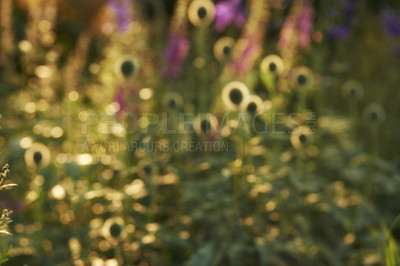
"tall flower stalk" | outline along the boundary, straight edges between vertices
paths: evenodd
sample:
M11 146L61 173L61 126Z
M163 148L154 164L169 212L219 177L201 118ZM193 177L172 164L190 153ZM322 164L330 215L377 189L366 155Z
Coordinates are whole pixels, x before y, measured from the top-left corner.
M182 65L189 51L191 44L187 37L187 20L186 15L188 6L190 1L188 0L178 0L173 17L172 17L166 50L164 52L164 65L161 71L162 75L171 79L177 79L181 73L182 69Z
M224 75L231 73L231 75L241 78L245 77L247 73L251 70L255 62L262 52L263 51L262 46L264 40L267 23L269 19L269 8L268 1L264 0L261 1L253 0L250 3L250 10L248 18L240 37L233 49L231 61L227 65L224 71Z
M299 0L294 2L289 14L286 18L281 30L279 39L277 47L281 54L283 60L287 69L291 69L295 62L298 48L299 49L303 50L309 47L311 39L312 29L312 23L314 12L310 1L306 0Z
M132 1L130 0L109 0L108 4L112 9L115 13L115 15L118 20L118 31L123 32L127 30L130 23L132 19L131 20L131 15Z

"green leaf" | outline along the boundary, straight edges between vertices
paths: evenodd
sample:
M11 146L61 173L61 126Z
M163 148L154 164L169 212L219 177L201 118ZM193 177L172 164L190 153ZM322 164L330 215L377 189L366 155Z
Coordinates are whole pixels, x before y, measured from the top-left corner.
M242 254L242 249L240 245L236 244L231 244L230 247L228 254L230 263L230 266L240 266Z
M8 261L7 256L9 251L11 247L12 246L10 246L6 248L1 252L0 259L0 265L1 265L6 262Z
M219 250L218 246L216 243L212 242L213 243L209 243L202 247L198 249L198 251L190 257L189 261L187 262L187 266L207 266L216 265L220 259L220 256L218 256Z
M0 186L0 190L2 190L5 189L3 190L12 189L13 187L17 187L19 185L12 183L11 184L7 184Z
M260 261L260 265L264 266L268 265L269 261L269 253L268 249L266 245L258 244L256 244L256 248L259 256Z
M0 230L0 236L1 234L6 235L10 235L12 234L5 230Z
M269 73L261 73L260 76L261 80L263 84L266 88L270 89L275 87L274 76Z

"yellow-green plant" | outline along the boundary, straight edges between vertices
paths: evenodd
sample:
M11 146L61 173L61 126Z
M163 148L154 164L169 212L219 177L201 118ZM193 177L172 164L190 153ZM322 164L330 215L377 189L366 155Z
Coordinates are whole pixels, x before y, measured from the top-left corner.
M386 266L395 266L400 265L400 250L398 245L392 233L392 230L400 219L400 215L398 215L389 228L384 222L381 226L382 230L381 234L377 230L373 229L372 232L375 238L379 244L379 248L382 255L384 259Z
M12 221L10 217L12 213L12 211L5 209L2 212L0 219L0 237L11 235L8 230L8 226ZM7 164L5 165L4 165L0 174L0 191L3 190L10 189L18 185L11 183L6 184L4 183L10 171L9 169L9 165ZM10 248L9 246L5 247L1 247L0 254L0 265L7 261L7 255Z

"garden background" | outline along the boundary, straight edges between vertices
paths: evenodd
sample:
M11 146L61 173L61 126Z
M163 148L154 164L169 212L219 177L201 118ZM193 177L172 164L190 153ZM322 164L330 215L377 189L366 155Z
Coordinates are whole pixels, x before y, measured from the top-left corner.
M400 253L396 243L399 239L400 189L400 89L400 2L395 0L164 0L0 0L0 162L3 167L0 180L0 264L9 265L300 265L400 265Z

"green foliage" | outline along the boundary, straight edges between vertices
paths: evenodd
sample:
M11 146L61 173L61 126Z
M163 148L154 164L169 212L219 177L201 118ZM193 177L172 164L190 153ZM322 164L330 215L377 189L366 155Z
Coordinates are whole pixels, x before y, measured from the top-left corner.
M10 246L6 248L1 251L0 260L0 265L1 265L6 262L7 262L8 259L7 258L8 253L11 248L11 246Z
M396 266L400 265L400 249L397 243L396 239L392 233L392 230L396 228L397 223L400 219L400 215L398 215L389 228L386 223L382 222L380 231L374 228L370 229L379 247L380 252L384 260L386 266Z
M5 208L2 212L0 219L0 251L1 252L0 259L0 265L7 261L7 254L11 247L8 245L5 247L3 247L4 243L4 239L1 239L5 237L5 236L9 236L11 235L7 229L9 224L12 222L10 216L13 212L6 209ZM0 174L0 191L3 190L7 190L12 188L16 186L17 185L12 183L4 184L4 183L7 177L10 172L8 163L7 164L3 166L3 167Z
M399 75L400 61L394 50L398 45L398 36L388 36L380 20L397 5L392 1L375 1L379 7L370 6L373 1L332 0L290 1L244 0L239 7L251 22L241 29L234 23L222 31L215 30L215 21L207 26L191 26L184 6L190 2L214 4L227 1L179 1L174 12L174 1L94 1L23 1L1 0L0 107L2 123L0 141L3 158L13 166L13 179L18 185L19 193L8 192L17 185L6 180L10 170L6 164L0 175L0 204L14 210L13 223L9 228L11 211L3 210L0 222L0 264L11 265L186 265L190 266L305 265L399 265L399 231L381 225L393 220L400 213L399 126L400 104ZM228 36L229 51L217 54L215 43ZM222 150L188 149L202 143L225 146ZM176 78L159 74L180 67L182 71ZM303 13L314 16L309 22L293 23ZM126 31L117 30L126 15L131 23ZM132 3L130 8L119 8L113 17L112 5ZM256 99L252 111L241 100ZM180 44L168 55L170 39ZM300 12L302 3L310 3L311 10ZM235 94L223 90L233 81ZM305 48L295 43L300 39L310 41ZM183 124L180 119L182 114L188 115ZM296 136L295 129L306 129ZM345 36L332 37L337 31ZM291 38L279 43L281 37Z

